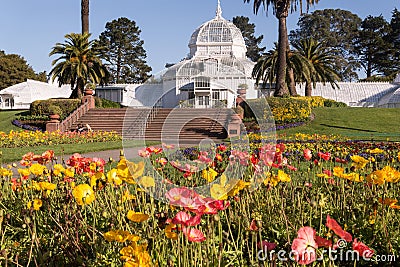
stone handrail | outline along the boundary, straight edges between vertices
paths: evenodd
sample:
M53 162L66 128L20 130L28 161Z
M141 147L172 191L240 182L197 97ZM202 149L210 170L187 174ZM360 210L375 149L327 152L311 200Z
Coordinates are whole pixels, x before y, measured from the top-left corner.
M94 108L94 100L92 96L85 96L83 99L82 104L74 111L61 122L60 122L59 126L59 130L62 132L70 131L73 124L76 122L83 116L92 108Z

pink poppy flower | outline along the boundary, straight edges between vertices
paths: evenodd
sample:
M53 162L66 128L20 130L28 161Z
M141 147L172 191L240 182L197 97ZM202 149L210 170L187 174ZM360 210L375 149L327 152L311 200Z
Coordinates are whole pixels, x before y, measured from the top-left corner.
M138 155L141 157L147 158L150 157L151 153L146 149L142 149L138 151Z
M192 217L190 215L183 211L179 211L172 220L172 223L175 224L180 224L186 226L195 226L200 224L201 220L201 214L197 214L196 216Z
M336 235L348 242L352 241L352 237L351 234L343 230L341 226L337 223L337 221L329 217L331 216L327 215L327 218L326 225L329 229L333 230Z
M310 227L306 226L299 229L297 238L293 240L292 246L292 250L295 256L295 260L300 264L310 264L316 260L316 250L318 246L315 240L316 233L314 229Z
M199 230L194 228L189 228L185 227L184 229L183 227L183 233L188 239L188 241L193 242L202 242L206 240L206 238L203 233Z
M304 149L303 154L304 158L308 161L310 161L312 157L312 153L310 149Z

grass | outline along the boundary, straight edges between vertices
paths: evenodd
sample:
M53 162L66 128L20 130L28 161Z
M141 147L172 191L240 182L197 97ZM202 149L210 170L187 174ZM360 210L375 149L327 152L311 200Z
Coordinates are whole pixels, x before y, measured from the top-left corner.
M112 142L100 142L81 144L50 145L46 146L25 147L13 148L1 148L0 150L2 153L0 160L0 162L7 163L19 161L23 155L29 152L33 152L37 154L41 154L47 150L53 150L56 156L69 155L76 153L84 153L100 151L113 150L125 148L130 147L139 147L143 146L143 142L137 141L124 142L120 141L114 141ZM146 141L146 146L152 145L159 144L159 142L153 141Z
M17 110L14 110L10 111L0 111L0 131L6 132L7 133L11 131L12 130L17 131L22 129L20 128L15 126L11 123L15 118L16 116L21 115L23 115L20 113L24 113L27 111Z
M314 109L315 119L303 126L277 131L277 134L283 134L292 135L296 133L312 134L339 135L356 140L383 140L400 141L400 114L399 109L393 108L360 108L348 107L346 108L318 108Z

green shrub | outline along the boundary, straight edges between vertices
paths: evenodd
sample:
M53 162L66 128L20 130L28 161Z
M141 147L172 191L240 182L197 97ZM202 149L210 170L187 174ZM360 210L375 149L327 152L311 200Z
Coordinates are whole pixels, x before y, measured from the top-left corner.
M60 118L63 114L63 110L58 106L56 105L53 105L49 106L48 110L50 115L54 115L56 114L60 116Z
M247 118L251 117L253 112L258 113L258 117L260 112L262 112L264 119L269 120L268 115L270 110L273 116L273 118L277 124L283 124L295 122L301 122L309 120L311 113L311 105L309 100L297 98L288 98L268 97L266 99L269 106L269 111L263 99L257 99L247 100L252 110L245 108L245 117Z
M110 100L104 99L99 97L95 97L95 104L96 108L121 108L122 106L121 104Z
M62 117L62 119L66 117L81 105L81 100L77 99L59 99L37 100L32 103L30 107L30 111L31 115L37 116L40 115L46 115L50 114L50 109L49 111L50 106L57 106L61 109L62 113L61 119Z
M334 100L330 99L325 99L324 102L324 107L347 107L347 105L346 104L342 102L338 102Z

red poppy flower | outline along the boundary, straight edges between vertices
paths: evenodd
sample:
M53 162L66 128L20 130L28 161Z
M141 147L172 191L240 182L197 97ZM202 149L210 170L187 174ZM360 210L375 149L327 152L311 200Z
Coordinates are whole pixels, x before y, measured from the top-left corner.
M316 244L317 242L318 247L331 247L332 245L332 241L330 240L328 240L317 235L315 237Z
M348 242L352 241L352 237L351 234L343 230L341 226L337 223L337 221L329 217L331 216L327 215L327 218L326 225L329 229L333 230L336 235Z
M356 251L364 258L371 258L373 256L374 252L373 250L368 247L368 246L361 242L358 242L355 238L352 246L354 251Z
M322 152L318 152L318 157L324 159L326 161L328 161L330 159L331 155L329 152L324 153Z

